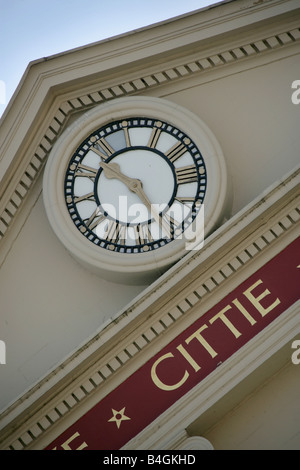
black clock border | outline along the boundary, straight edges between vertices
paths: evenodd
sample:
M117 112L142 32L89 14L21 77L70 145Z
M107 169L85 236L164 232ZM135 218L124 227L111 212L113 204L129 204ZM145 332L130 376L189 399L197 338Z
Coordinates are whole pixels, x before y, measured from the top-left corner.
M68 175L73 175L86 155L94 146L96 142L91 142L91 138L99 139L120 131L125 127L130 128L145 127L156 128L168 133L174 137L185 146L193 159L197 170L198 179L196 196L189 214L181 223L181 234L186 230L185 221L192 216L192 219L188 226L193 222L200 208L204 201L207 188L207 169L201 152L189 136L175 126L157 118L139 117L131 117L113 121L108 123L92 132L77 148L68 163L64 185L65 200L68 196L72 196L72 203L66 203L72 220L79 231L81 226L85 227L85 232L80 233L97 246L107 249L107 247L112 245L116 248L113 251L129 253L144 253L143 248L146 244L149 248L149 251L163 246L178 237L158 239L152 242L127 247L114 242L99 238L96 234L85 225L84 219L81 218L74 202L74 189L75 177L72 178L71 189L68 184ZM130 147L125 147L108 156L105 162L108 163L113 160L117 156L132 150L147 150L155 153L165 160L170 167L174 178L174 188L172 196L167 207L159 213L163 215L174 202L178 188L174 164L170 160L164 153L155 148L144 146L132 146ZM98 182L103 169L99 167L94 183L94 194L97 207L102 207L98 196L97 189ZM135 225L131 223L124 223L112 217L105 211L102 213L109 219L127 226ZM203 175L199 173L199 168L204 168L205 171ZM69 170L72 164L76 165L75 170ZM191 141L188 144L183 141L187 138ZM124 121L126 121L126 126L123 125ZM200 190L200 186L205 188ZM151 219L146 222L150 223ZM161 125L157 125L158 121Z

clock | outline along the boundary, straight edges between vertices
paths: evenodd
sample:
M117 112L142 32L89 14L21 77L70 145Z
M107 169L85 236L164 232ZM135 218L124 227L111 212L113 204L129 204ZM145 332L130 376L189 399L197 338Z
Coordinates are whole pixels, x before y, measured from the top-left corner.
M195 219L203 203L206 190L206 167L200 151L187 135L173 125L153 118L132 116L128 118L111 122L97 129L83 141L73 154L66 169L64 190L67 208L71 219L78 230L91 242L100 248L118 253L137 254L157 250L183 235Z
M44 198L47 215L54 231L73 256L91 270L111 280L126 283L144 283L156 277L189 251L201 249L204 238L223 216L226 205L227 177L225 163L220 147L213 135L199 118L188 110L163 99L140 97L120 99L98 106L77 119L57 141L49 157L44 176Z

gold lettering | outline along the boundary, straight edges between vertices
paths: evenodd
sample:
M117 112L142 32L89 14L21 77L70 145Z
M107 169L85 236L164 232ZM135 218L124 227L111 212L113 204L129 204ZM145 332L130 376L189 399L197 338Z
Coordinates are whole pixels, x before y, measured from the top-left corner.
M185 349L182 345L179 345L177 348L179 351L183 356L190 364L193 368L194 368L195 372L199 371L201 367L200 367L192 357Z
M265 288L264 292L256 296L252 292L258 285L262 284L263 280L259 280L243 292L245 296L254 306L263 317L277 306L280 302L279 298L278 298L268 306L264 307L260 304L263 299L270 294L269 290ZM155 385L162 390L170 391L177 389L183 385L189 377L189 373L186 369L180 381L172 385L165 384L157 375L157 368L160 363L169 358L175 358L174 354L170 352L156 360L151 369L151 377ZM232 309L232 305L228 304L208 321L211 325L218 319L222 321L224 325L228 328L235 337L235 338L239 338L242 334L229 319L225 314L227 312ZM195 338L202 345L212 358L215 358L218 354L202 335L202 332L207 329L209 325L205 324L187 338L185 339L185 343L188 344ZM189 353L181 343L176 348L193 368L196 373L202 368ZM242 314L248 321L252 325L256 324L257 322L236 297L232 302L232 303Z
M280 301L278 297L271 305L270 305L266 308L261 305L260 301L268 295L270 294L270 292L267 288L261 295L255 297L251 292L254 289L260 284L264 283L263 282L262 280L259 280L251 286L245 291L243 293L259 312L262 316L263 317L276 307L276 306L280 304Z
M232 302L240 311L244 316L250 323L252 325L253 325L257 322L256 321L247 311L244 307L239 301L238 299L234 299Z
M218 319L220 319L229 329L234 335L237 339L240 335L241 337L241 334L235 327L231 322L225 315L225 312L232 308L229 304L216 315L212 318L210 320L211 325L213 323Z
M81 435L77 432L74 434L67 440L62 444L61 443L61 447L65 450L81 450L89 446L87 444L86 442L83 442L80 446L75 449L73 449L69 446L70 442L71 442ZM57 447L56 447L52 450L57 450Z
M192 339L196 338L204 348L208 351L212 358L216 357L217 355L216 351L214 350L202 336L200 333L207 328L209 327L205 324L188 338L184 341L188 344L190 343Z
M186 381L189 376L189 372L185 371L183 378L177 383L173 385L167 385L165 384L158 378L156 370L158 365L163 361L168 358L174 358L174 355L171 353L167 353L159 358L153 365L151 369L151 377L155 385L159 388L163 390L168 391L174 390L180 387Z

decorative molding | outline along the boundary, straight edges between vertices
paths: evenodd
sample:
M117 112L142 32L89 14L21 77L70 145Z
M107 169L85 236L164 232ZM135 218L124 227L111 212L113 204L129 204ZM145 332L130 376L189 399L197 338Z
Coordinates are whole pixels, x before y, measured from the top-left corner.
M101 103L121 97L142 93L157 87L191 77L197 74L201 74L264 54L290 45L300 41L300 27L294 29L256 40L231 49L221 51L208 56L201 56L188 62L180 62L175 65L123 82L117 83L112 86L73 97L61 103L55 112L47 129L32 155L23 174L17 182L13 181L3 190L10 195L4 199L5 206L1 208L0 223L0 240L4 238L24 201L27 195L43 169L48 156L54 144L66 126L70 117L75 113L82 112Z
M207 310L209 301L217 303L216 290L238 275L238 282L240 283L244 269L250 265L253 271L257 258L266 262L266 253L275 245L277 251L283 248L282 243L288 243L298 235L294 229L299 226L300 212L300 201L296 191L299 184L300 169L291 176L274 188L260 200L261 205L256 201L237 217L221 227L219 236L213 235L212 244L218 245L220 241L218 237L229 237L227 244L236 236L235 246L228 252L224 239L222 244L225 253L210 266L203 262L205 266L189 285L183 286L177 294L165 300L163 308L157 308L145 321L125 335L123 340L112 345L108 353L103 354L88 367L82 375L73 376L72 382L43 402L38 412L34 406L31 412L27 409L17 425L9 429L9 424L2 434L4 448L13 450L26 449L72 411L77 409L88 398L108 384L113 377L121 372L124 365L130 364L133 358L137 358L141 352L145 353L147 347L162 338L166 338L166 332L173 331L176 324L182 325L181 318L188 316L189 322L193 320L193 315L200 304L203 314ZM11 422L10 413L15 417L21 414L24 399L2 414L2 421ZM102 338L100 333L96 340L97 344L103 344L104 330ZM30 392L33 397L35 392L42 390L42 384L38 384L37 389ZM267 223L262 223L265 211L268 211ZM279 208L277 202L285 199L284 207ZM126 313L125 328L130 320L129 312ZM45 378L46 390L50 387L48 378ZM65 365L61 365L57 374L63 369L67 372ZM239 226L240 220L244 223L244 231ZM117 322L122 329L122 317ZM181 268L189 263L184 259ZM259 220L259 225L255 227L256 220ZM251 228L251 215L254 222ZM277 248L279 240L281 248Z
M165 449L174 450L192 451L209 450L214 450L212 443L206 439L200 436L190 436L186 430L181 429L176 436L172 436L171 441L168 445L164 446L164 451Z
M204 450L214 450L213 446L210 441L202 437L198 436L194 436L190 437L186 437L180 444L176 449L177 450L193 451Z

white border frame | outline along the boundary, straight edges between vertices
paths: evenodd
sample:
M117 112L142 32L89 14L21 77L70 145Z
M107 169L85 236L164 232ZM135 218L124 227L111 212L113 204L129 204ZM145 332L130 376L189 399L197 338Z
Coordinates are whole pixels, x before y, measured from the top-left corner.
M226 208L228 204L228 181L225 160L220 146L216 138L200 118L181 106L161 98L145 97L126 97L97 106L80 117L63 133L54 146L50 154L45 170L43 183L45 209L52 228L62 243L77 260L91 271L113 281L129 283L136 282L143 283L160 274L183 256L187 252L185 238L175 240L157 250L145 253L133 254L118 253L102 250L80 234L71 220L65 204L64 193L64 180L66 168L70 157L84 139L98 128L114 120L138 116L144 116L165 121L182 130L192 139L201 152L207 169L207 188L203 206L204 210L204 232L205 236L211 232L224 217ZM200 210L198 217L203 215Z

